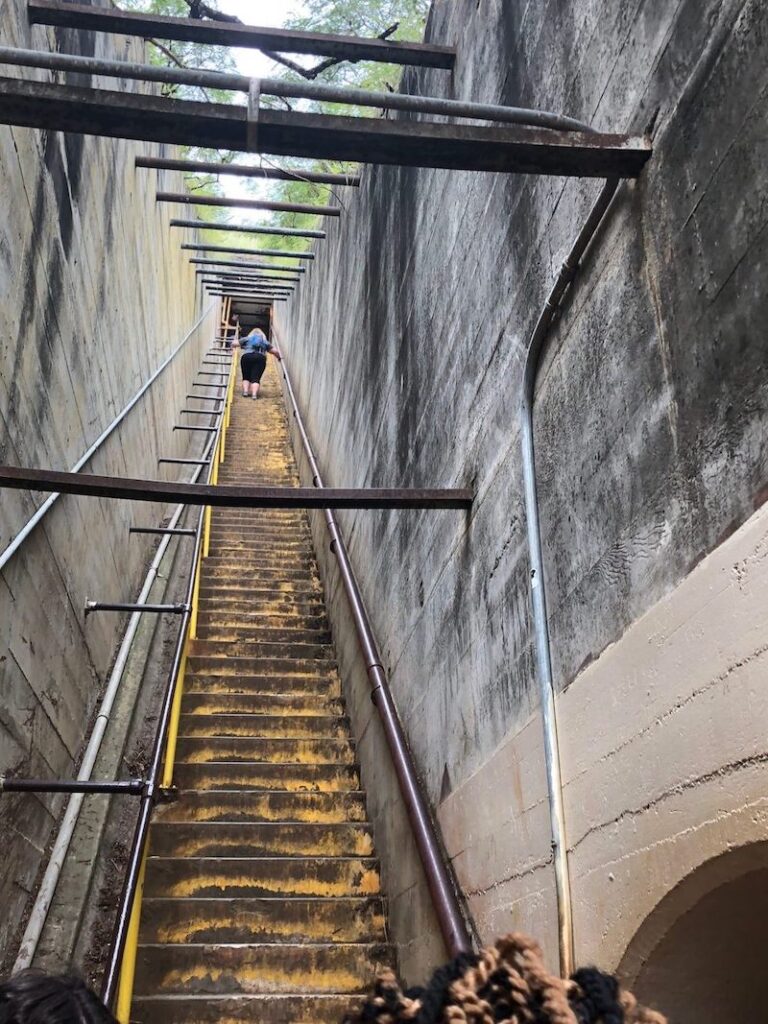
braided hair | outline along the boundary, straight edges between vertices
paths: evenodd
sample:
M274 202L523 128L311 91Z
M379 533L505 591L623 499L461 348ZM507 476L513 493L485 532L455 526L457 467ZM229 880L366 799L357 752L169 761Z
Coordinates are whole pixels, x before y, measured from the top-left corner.
M436 971L425 988L401 989L394 974L389 969L380 974L370 995L360 1009L346 1016L343 1024L531 1024L667 1024L663 1016L639 1006L631 994L621 989L615 977L593 968L580 969L568 981L551 974L545 969L540 946L525 936L513 932L501 939L491 948L474 955L463 954Z
M74 976L51 976L39 971L25 970L0 985L0 1024L116 1024L114 1017L82 980Z

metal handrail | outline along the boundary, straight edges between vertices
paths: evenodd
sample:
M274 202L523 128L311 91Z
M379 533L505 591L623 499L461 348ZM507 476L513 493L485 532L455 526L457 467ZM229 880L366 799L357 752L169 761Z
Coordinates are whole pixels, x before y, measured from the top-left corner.
M163 790L171 781L189 639L196 636L197 606L199 592L201 555L206 553L210 524L210 507L199 509L193 555L184 611L159 717L149 769L147 774L117 913L107 965L102 986L102 1001L110 1008L117 998L116 1015L120 1024L128 1024L133 987L143 884L147 853L147 841L154 807ZM224 455L223 439L229 416L221 416L216 436L211 437L204 456L209 457L208 482L215 482L220 458ZM233 360L227 394L227 411L231 404L235 365Z
M422 791L412 757L391 692L378 648L355 575L333 511L325 508L324 514L331 541L330 548L336 557L345 591L348 599L371 686L371 698L378 711L397 777L444 941L451 956L471 951L472 944L457 893L457 887L450 875L438 833ZM324 488L319 468L301 416L284 357L281 364L286 387L304 449L311 469L313 486Z
M145 383L118 415L104 430L72 468L70 472L79 472L136 405L178 353L186 344L203 321L207 317L214 305L212 302L204 311L188 333ZM13 539L0 554L0 571L7 563L58 499L60 493L52 493L35 512Z

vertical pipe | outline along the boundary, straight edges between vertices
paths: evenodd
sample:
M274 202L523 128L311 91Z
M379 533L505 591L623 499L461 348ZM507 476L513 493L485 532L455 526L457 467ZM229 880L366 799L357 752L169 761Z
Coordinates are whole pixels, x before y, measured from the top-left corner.
M605 184L566 259L543 307L528 344L524 371L521 410L521 437L524 492L537 675L541 706L550 818L551 839L557 896L560 965L563 976L570 976L574 967L574 950L571 895L561 769L552 668L536 478L533 416L536 378L545 344L556 312L578 269L581 258L618 188L619 179L608 179Z

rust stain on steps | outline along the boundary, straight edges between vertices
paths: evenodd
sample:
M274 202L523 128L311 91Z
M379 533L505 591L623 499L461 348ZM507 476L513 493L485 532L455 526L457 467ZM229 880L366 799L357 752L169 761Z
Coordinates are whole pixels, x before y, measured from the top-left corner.
M175 772L181 800L158 809L151 833L132 1020L149 1024L185 1024L246 1019L285 1024L320 1024L341 1018L381 965L393 963L393 952L386 940L385 906L339 680L307 518L297 511L216 509L212 513L210 554L202 565L198 637L190 648ZM220 483L299 485L276 368L270 362L258 402L235 396Z

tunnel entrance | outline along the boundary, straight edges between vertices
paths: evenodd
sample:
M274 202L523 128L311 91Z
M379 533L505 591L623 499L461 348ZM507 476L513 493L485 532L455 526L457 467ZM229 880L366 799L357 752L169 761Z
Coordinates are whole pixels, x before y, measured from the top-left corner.
M757 1010L756 988L764 965L764 951L768 942L768 869L766 843L718 857L696 870L663 900L641 928L625 958L633 989L640 1003L663 1008L670 1024L719 1024L723 1021L768 1020L767 1012ZM634 970L628 963L634 960Z

